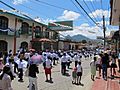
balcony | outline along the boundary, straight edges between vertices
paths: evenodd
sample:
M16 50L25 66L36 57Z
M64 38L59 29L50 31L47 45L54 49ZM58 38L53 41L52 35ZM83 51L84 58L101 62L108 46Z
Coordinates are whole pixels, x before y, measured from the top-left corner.
M49 38L49 32L43 31L44 32L38 31L40 32L36 31L35 34L35 38Z
M28 28L20 28L19 32L21 36L22 35L32 35L32 27L31 26Z

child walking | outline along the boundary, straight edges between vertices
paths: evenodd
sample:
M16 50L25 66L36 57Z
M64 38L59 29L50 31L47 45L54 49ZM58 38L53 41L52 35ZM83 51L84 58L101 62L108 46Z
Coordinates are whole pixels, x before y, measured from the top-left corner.
M72 83L72 84L76 84L77 72L76 73L77 69L76 66L74 69L73 67L72 76L72 80L73 78Z

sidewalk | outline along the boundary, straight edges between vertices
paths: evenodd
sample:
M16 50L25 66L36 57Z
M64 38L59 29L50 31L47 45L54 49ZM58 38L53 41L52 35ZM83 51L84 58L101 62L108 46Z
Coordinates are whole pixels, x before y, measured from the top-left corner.
M114 79L111 79L110 75L109 73L107 81L103 80L102 76L100 79L96 79L93 83L91 90L120 90L120 86L119 82L120 78L120 73L117 72L117 69L116 71L116 75ZM108 71L110 71L109 68Z

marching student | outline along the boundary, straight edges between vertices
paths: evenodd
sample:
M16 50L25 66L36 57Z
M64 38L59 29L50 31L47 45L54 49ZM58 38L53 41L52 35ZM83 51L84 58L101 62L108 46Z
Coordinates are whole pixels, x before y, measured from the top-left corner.
M52 81L51 72L52 66L51 57L49 56L47 56L47 58L45 62L44 69L45 69L46 81L47 82L49 81L48 78L48 74L50 78L50 80L51 82Z
M20 82L24 82L23 79L23 67L24 69L23 65L23 61L22 63L23 58L23 54L20 54L20 61L18 65L18 67L19 79L18 81Z
M64 52L62 57L61 58L61 72L64 76L66 73L66 69L67 59L68 59L65 52Z

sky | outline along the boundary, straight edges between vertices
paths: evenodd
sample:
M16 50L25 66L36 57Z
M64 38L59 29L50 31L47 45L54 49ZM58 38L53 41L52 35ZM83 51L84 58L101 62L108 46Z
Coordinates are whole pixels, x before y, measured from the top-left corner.
M110 31L117 30L118 30L118 27L109 25L110 9L110 0L77 0L80 4L81 6L82 4L83 9L80 7L75 0L0 0L8 4L18 10L28 15L32 18L39 22L46 24L50 23L48 22L62 21L73 20L73 30L71 31L64 31L60 32L61 34L66 36L67 35L73 36L74 35L81 34L89 38L94 39L97 37L95 36L103 36L103 31L102 27L103 19L103 15L105 16L106 34L107 35L109 35ZM12 10L1 3L0 4L0 9L2 9L12 11ZM92 21L83 10L84 9L92 19Z

